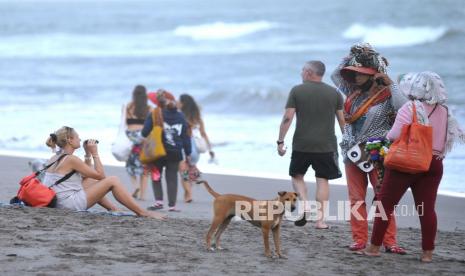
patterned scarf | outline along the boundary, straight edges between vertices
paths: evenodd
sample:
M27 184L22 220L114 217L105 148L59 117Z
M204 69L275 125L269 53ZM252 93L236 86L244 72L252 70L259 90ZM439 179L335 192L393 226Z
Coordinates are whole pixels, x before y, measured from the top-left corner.
M387 100L391 97L391 92L387 86L376 92L375 93L376 87L375 87L369 92L370 96L366 98L354 112L351 112L354 100L358 98L363 93L359 90L358 90L350 94L347 98L344 105L344 112L346 123L351 124L366 114L371 107Z

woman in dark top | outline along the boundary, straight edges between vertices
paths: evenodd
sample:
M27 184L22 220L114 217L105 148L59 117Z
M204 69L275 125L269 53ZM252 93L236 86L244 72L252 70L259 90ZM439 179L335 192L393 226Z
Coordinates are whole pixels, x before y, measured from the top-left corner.
M186 162L190 162L191 146L191 142L188 133L188 125L183 114L177 110L175 97L169 92L160 89L155 94L149 95L150 99L162 110L163 124L163 134L162 139L166 152L166 156L155 161L152 165L152 182L155 199L155 204L147 209L152 210L163 209L163 192L161 182L162 171L165 169L165 173L168 196L168 203L169 211L179 211L175 208L177 196L178 174L179 164L183 159L183 150L186 157ZM153 129L153 123L152 114L147 115L142 133L142 137L147 137Z
M143 139L141 132L144 124L145 117L152 111L147 102L147 94L146 89L143 85L138 85L133 89L132 101L126 105L126 122L127 128L126 133L128 137L133 143L132 149L126 164L126 169L129 175L134 188L133 197L143 200L145 199L145 193L147 186L147 177L148 173L146 169L139 159L141 146Z

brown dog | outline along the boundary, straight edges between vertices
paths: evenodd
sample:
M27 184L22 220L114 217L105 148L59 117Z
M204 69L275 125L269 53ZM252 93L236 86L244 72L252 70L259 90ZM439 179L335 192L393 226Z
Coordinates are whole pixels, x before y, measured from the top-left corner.
M214 215L211 226L206 236L206 242L207 250L215 251L215 248L221 251L220 242L220 237L234 216L238 216L248 221L254 225L262 229L266 257L272 257L269 242L269 232L272 231L277 256L281 258L285 258L280 249L280 227L286 207L290 207L290 212L295 209L298 194L294 192L289 192L283 191L278 193L278 197L273 200L266 200L258 201L252 198L239 195L229 194L221 195L217 193L209 186L207 181L197 181L197 184L204 184L207 190L215 199L213 203ZM211 243L213 235L213 247Z

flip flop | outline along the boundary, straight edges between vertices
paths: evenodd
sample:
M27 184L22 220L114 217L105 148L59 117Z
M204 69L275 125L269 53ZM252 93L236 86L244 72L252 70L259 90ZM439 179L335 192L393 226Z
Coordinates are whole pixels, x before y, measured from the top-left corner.
M171 212L181 212L181 210L180 210L175 207L169 207L168 211Z
M315 227L315 229L320 230L328 230L332 228L328 225L325 227Z
M390 253L402 255L406 255L408 253L402 247L395 245L391 246L385 246L385 251L386 253Z
M304 213L303 217L299 220L295 221L294 224L295 226L302 227L306 225L307 221L307 216L306 214L308 213Z

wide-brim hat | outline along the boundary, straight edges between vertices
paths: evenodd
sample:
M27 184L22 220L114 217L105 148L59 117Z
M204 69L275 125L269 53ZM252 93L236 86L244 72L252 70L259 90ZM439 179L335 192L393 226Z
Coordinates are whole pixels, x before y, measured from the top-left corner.
M340 73L343 79L351 83L355 81L354 77L356 72L359 73L369 75L374 75L379 72L375 69L370 67L352 66L346 66L340 70Z

